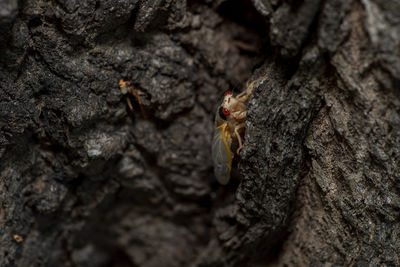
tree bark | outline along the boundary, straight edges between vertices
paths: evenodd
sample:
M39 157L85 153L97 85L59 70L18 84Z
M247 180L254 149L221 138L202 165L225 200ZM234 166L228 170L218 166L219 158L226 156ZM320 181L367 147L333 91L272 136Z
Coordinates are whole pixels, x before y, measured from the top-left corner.
M400 2L393 0L305 0L301 1L265 0L219 0L215 1L155 0L84 1L4 0L0 5L0 266L288 266L400 266L400 260ZM221 187L214 179L210 148L216 110L226 89L237 93L255 80L253 94L248 104L244 147L239 156L235 156L231 182ZM143 115L135 97L123 94L118 85L120 79L131 82L142 102ZM134 114L127 107L127 97L134 105Z

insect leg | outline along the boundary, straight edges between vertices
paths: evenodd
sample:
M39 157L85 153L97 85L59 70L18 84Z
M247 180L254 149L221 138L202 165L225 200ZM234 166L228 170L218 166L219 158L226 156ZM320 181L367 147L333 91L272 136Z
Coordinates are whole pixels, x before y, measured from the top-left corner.
M238 95L237 96L238 101L243 102L247 101L247 100L251 95L253 91L254 87L256 83L262 82L267 78L267 74L257 79L250 83L244 91Z
M243 110L245 111L239 111L232 113L232 115L235 119L236 120L241 120L245 119L247 115L247 111Z
M239 145L239 147L236 152L238 155L240 151L243 147L242 143L242 139L239 133L239 129L243 128L245 127L245 123L242 123L240 124L236 126L235 125L234 132L237 138Z
M253 91L254 87L254 84L259 80L254 80L256 81L251 82L243 92L236 96L237 100L241 102L245 102L251 95Z
M247 89L241 93L240 94L236 96L237 100L241 102L245 102L248 99L252 92L252 90L250 90L250 93Z
M126 100L129 108L132 113L136 112L135 111L131 102L129 96L126 96Z
M138 95L136 91L133 87L133 86L129 88L129 93L135 97L138 103L143 117L146 119L147 117L144 111L142 104L142 102L139 95Z

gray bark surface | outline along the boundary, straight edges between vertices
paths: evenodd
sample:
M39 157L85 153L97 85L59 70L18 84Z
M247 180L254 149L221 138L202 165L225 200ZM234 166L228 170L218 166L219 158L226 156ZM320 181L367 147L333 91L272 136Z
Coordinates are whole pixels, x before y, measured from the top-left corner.
M0 4L0 266L202 266L400 266L400 2L393 0L302 0L240 0L196 1L174 0L108 0L86 1L2 0ZM236 155L230 185L220 186L214 178L210 147L216 109L225 90L240 92L250 82L264 76L268 78L258 81L248 105L244 147L239 159ZM138 104L132 114L118 85L120 79L132 82L140 95L147 118L140 114Z

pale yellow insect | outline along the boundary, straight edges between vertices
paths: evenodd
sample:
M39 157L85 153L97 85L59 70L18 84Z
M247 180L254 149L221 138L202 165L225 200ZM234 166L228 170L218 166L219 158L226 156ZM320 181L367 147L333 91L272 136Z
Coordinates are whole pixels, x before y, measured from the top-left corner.
M243 142L242 138L244 131L245 121L247 114L247 108L245 103L252 94L255 83L265 80L265 76L250 83L246 90L234 97L231 91L225 92L223 100L216 113L215 124L215 130L212 143L212 156L214 167L214 173L219 183L225 185L229 182L232 165L232 161L234 156L233 149L237 147L235 151L238 156L243 146Z

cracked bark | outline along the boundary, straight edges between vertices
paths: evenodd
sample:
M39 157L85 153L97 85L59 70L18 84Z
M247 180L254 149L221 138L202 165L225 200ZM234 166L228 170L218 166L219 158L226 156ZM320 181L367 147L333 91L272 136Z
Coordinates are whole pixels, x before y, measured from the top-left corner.
M394 0L315 0L293 1L267 0L172 1L144 0L55 1L5 0L0 5L0 266L319 266L323 265L388 266L399 265L400 151L400 4ZM213 177L210 150L214 113L224 91L233 89L238 92L250 82L266 74L268 79L257 84L248 106L244 147L241 153L241 160L236 160L230 185L220 187ZM118 85L120 79L132 81L141 96L147 119L138 114L130 114Z

